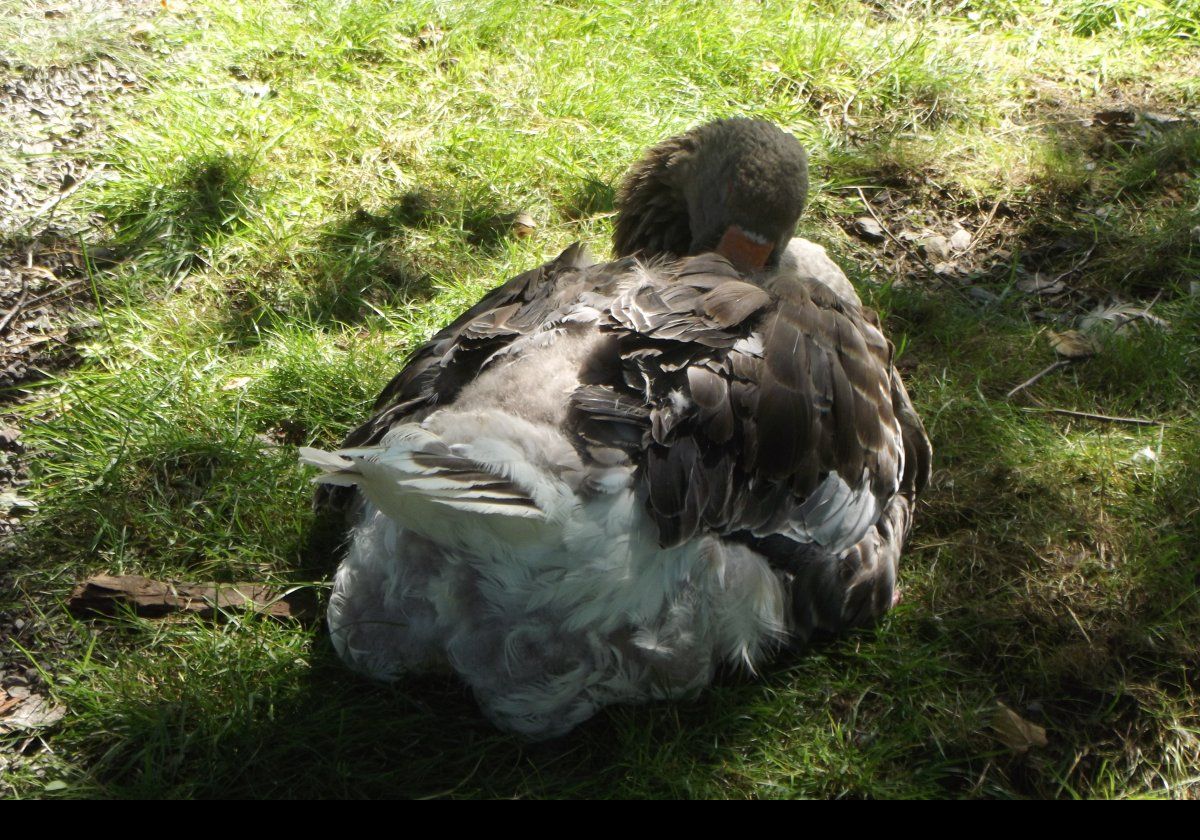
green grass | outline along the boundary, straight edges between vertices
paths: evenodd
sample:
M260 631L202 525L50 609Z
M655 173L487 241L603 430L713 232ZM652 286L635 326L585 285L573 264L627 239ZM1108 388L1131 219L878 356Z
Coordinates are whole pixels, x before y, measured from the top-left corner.
M0 779L5 795L138 796L1195 797L1200 753L1198 554L1200 547L1200 302L1188 285L1200 272L1197 122L1087 125L1099 110L1196 113L1196 2L1045 5L1027 0L923 4L861 3L319 2L195 3L161 14L131 42L85 45L81 29L53 28L53 61L85 60L101 52L136 66L145 81L96 153L119 177L78 194L108 225L96 242L116 248L122 260L93 276L101 325L83 342L81 364L18 396L39 510L8 559L20 602L35 605L56 644L30 650L69 715L47 738L53 749ZM802 232L828 246L885 316L936 449L936 473L901 573L905 600L881 628L778 665L758 680L732 675L694 702L608 710L561 742L534 748L491 730L455 683L428 677L379 688L340 668L322 631L233 616L224 622L71 621L60 606L73 581L95 571L326 587L334 561L293 447L336 444L415 345L491 286L583 239L605 254L616 179L645 145L708 118L737 114L767 116L795 132L810 149L817 178ZM933 284L913 259L899 264L842 232L864 210L854 187L907 196L885 219L896 231L990 224L978 247L1006 252L972 270L979 299ZM1004 394L1054 360L1044 334L1112 296L1142 301L1171 324L1106 336L1099 356L1051 375L1014 400ZM1048 729L1049 745L1018 755L989 726L1000 701ZM1068 275L1071 293L1048 303L1020 294L1015 281L1033 270ZM1098 423L1044 412L1050 407L1161 420L1156 427ZM539 222L535 236L514 238L508 220L523 210ZM50 26L18 16L0 26ZM36 60L18 51L8 73Z

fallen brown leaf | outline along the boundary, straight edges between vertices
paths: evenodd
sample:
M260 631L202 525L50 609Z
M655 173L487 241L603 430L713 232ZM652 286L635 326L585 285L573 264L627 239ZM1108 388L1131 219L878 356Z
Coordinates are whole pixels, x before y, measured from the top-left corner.
M143 617L158 618L177 613L192 613L205 618L218 617L223 610L244 609L281 619L312 620L317 616L316 604L311 592L305 589L282 591L256 583L202 584L158 581L139 576L97 575L77 584L67 602L68 609L77 614L111 614L122 604Z
M1012 751L1022 754L1035 747L1047 747L1048 739L1044 728L1025 719L1004 704L1000 702L992 718L991 726L999 740Z
M1063 358L1074 360L1089 358L1099 352L1099 346L1091 337L1077 330L1068 330L1060 333L1049 332L1050 343L1056 354Z
M52 703L49 699L37 694L33 694L23 700L17 708L0 720L0 733L7 733L19 730L43 728L58 722L65 714L65 709Z

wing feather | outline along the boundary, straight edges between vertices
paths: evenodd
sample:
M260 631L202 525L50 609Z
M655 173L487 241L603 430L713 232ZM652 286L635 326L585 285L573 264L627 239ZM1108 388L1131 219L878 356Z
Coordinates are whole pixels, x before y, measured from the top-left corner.
M645 443L637 476L665 547L694 537L702 527L726 534L745 532L758 536L784 532L796 539L815 540L831 551L843 551L855 544L874 523L899 485L907 450L916 450L903 434L893 406L897 389L890 348L872 314L813 280L774 278L766 286L749 283L717 254L681 260L672 270L647 271L602 308L604 328L615 338L606 345L611 373L602 402L583 389L572 398L589 445L628 449L639 427ZM608 416L622 394L632 405L641 401L646 411L621 410L620 423Z

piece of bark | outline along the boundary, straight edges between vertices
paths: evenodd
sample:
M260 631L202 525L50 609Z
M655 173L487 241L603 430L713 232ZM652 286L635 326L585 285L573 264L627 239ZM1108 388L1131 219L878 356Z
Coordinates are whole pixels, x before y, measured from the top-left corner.
M77 615L94 614L113 614L122 606L130 608L140 617L157 618L176 613L191 613L206 618L218 616L222 610L243 609L277 618L309 622L317 618L317 607L312 592L307 589L285 592L260 584L251 583L205 584L157 581L140 576L124 575L97 575L77 584L67 602L68 608Z

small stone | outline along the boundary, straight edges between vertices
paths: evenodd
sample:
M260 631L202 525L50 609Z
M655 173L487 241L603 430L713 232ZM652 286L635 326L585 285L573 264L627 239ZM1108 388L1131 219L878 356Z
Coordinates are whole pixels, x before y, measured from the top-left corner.
M961 252L967 250L971 244L972 236L965 230L960 228L950 237L949 244L951 249L956 252Z
M149 22L143 21L138 23L130 30L129 35L132 40L143 42L148 41L153 33L155 27Z
M54 143L48 139L40 142L24 144L20 147L23 154L31 156L50 155L54 150Z
M536 229L536 223L533 218L529 213L522 212L517 214L513 221L513 233L520 238L524 238L533 234Z
M18 448L22 432L14 427L4 426L0 426L0 449L6 450L10 450Z
M946 260L950 253L950 242L944 236L937 235L927 237L921 241L920 245L926 257L934 260L941 261Z
M1158 456L1154 449L1148 446L1135 453L1131 458L1132 463L1153 463L1158 461Z
M275 94L268 84L260 82L252 82L248 81L239 83L237 85L238 90L244 95L249 98L256 99L264 99L269 98Z
M854 232L866 241L877 244L884 241L887 238L885 232L881 225L873 218L868 216L863 216L855 219L853 223Z

